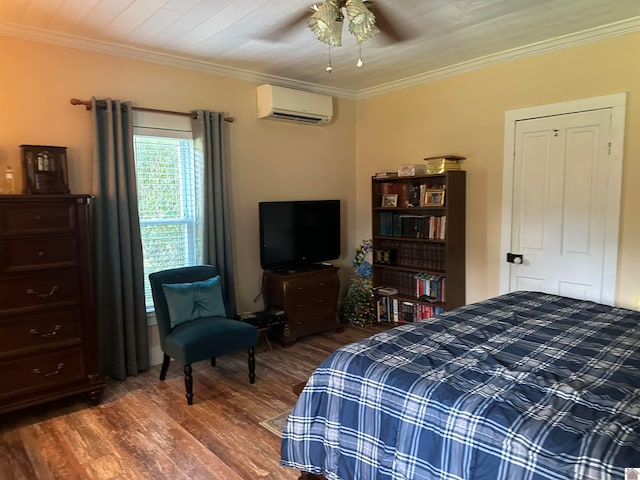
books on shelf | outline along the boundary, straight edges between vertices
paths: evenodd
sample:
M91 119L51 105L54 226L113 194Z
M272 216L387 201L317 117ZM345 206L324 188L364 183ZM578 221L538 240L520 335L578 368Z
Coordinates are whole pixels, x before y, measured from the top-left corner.
M418 299L428 302L446 302L446 275L437 273L418 273L393 269L381 271L381 283L385 285L393 285L398 291L397 295L405 297Z
M439 272L446 270L446 250L445 245L441 243L421 242L399 242L392 238L388 239L379 239L379 243L382 251L391 251L395 253L387 259L382 256L382 260L378 255L374 255L374 264L392 265L412 269L424 269Z
M397 298L382 296L377 301L376 308L377 318L378 322L388 322L401 324L427 320L436 315L444 312L444 307L406 300L400 300Z
M379 212L379 230L380 236L389 236L411 238L420 238L434 240L444 240L446 236L446 216L434 216L415 214L400 213L388 211Z
M422 300L432 302L444 302L446 297L445 287L446 283L446 278L443 276L428 274L415 274L416 284L416 292L415 290L416 297Z
M377 172L374 176L374 178L379 179L389 178L398 177L398 172Z

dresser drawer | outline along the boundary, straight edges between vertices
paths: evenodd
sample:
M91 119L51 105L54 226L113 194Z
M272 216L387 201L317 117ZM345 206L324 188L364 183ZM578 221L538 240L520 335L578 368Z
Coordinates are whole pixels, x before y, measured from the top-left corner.
M0 241L0 272L7 273L44 268L74 266L78 265L78 253L79 249L76 237L64 236L44 236L29 238L19 238Z
M287 312L287 318L290 331L293 336L303 336L335 328L338 324L335 306L327 305L320 308L294 309Z
M309 309L322 308L326 306L335 309L337 289L335 291L331 291L316 289L310 289L308 290L298 290L287 296L284 307L287 312L290 310L305 310Z
M32 234L35 233L56 232L73 231L77 228L74 215L75 209L74 203L68 202L64 202L20 203L8 205L0 205L0 235Z
M0 277L0 296L3 300L1 306L3 311L31 307L53 307L61 303L78 302L80 291L78 278L79 274L77 269L60 269L39 271L32 274L15 274L10 276Z
M0 318L0 358L5 358L14 355L30 352L37 352L44 349L60 348L62 346L78 345L82 344L81 335L81 311L75 310L52 311L47 313L27 315L16 317Z
M0 385L0 399L9 395L21 395L27 393L31 390L35 390L67 383L84 381L85 372L82 348L75 348L14 360L0 362L0 377L2 381Z
M326 304L331 304L335 306L338 292L338 282L336 277L326 276L316 279L307 279L289 282L286 286L286 304L285 309L292 307L311 306Z

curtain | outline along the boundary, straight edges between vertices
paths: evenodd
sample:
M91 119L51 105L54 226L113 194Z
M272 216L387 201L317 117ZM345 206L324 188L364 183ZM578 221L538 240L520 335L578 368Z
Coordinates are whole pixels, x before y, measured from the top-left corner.
M115 100L98 100L92 98L92 112L95 138L93 191L95 196L93 214L94 264L95 292L102 374L120 380L148 369L150 364L146 310L145 306L142 246L139 222L133 141L132 103Z
M203 262L216 266L220 272L225 300L228 309L227 314L231 318L236 312L233 262L232 251L232 236L229 201L229 188L228 167L225 160L224 128L224 118L222 113L198 110L193 114L192 127L194 138L194 149L197 155L202 155L204 163L204 207Z

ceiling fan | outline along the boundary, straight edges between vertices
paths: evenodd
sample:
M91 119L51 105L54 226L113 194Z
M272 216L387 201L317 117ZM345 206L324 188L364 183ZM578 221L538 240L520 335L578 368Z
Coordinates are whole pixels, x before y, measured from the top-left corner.
M412 36L409 32L401 30L395 27L396 22L388 12L387 8L383 8L379 1L365 0L360 1L375 15L375 25L383 36L390 42L401 42L409 40ZM296 30L309 20L310 16L316 13L324 3L332 3L338 6L343 16L348 0L327 0L327 2L321 2L315 3L286 21L277 31L268 35L267 39L276 40L280 38L282 34L292 30Z
M367 7L363 0L326 0L321 3L312 6L314 12L307 21L307 25L319 40L332 46L341 46L343 25L345 18L347 18L349 31L353 34L359 44L375 36L379 31L376 25L376 17Z
M395 27L388 14L383 12L378 2L374 2L370 0L324 0L326 1L313 4L304 11L287 21L279 30L279 36L284 32L300 28L301 24L306 23L309 28L317 37L320 41L329 44L329 63L325 70L332 71L330 50L332 46L341 46L343 26L346 20L349 31L355 38L360 48L362 43L380 33L392 42L401 42L409 39L411 35L407 32L403 32ZM364 65L360 54L357 63L358 68Z

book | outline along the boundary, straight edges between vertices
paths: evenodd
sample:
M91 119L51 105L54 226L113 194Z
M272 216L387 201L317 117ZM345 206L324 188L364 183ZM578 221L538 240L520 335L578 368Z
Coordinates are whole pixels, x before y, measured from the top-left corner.
M374 178L378 179L383 178L388 178L397 177L399 173L395 172L377 172L374 177Z
M390 296L398 294L398 290L392 287L388 287L384 286L386 287L381 287L376 289L376 293L383 296Z

